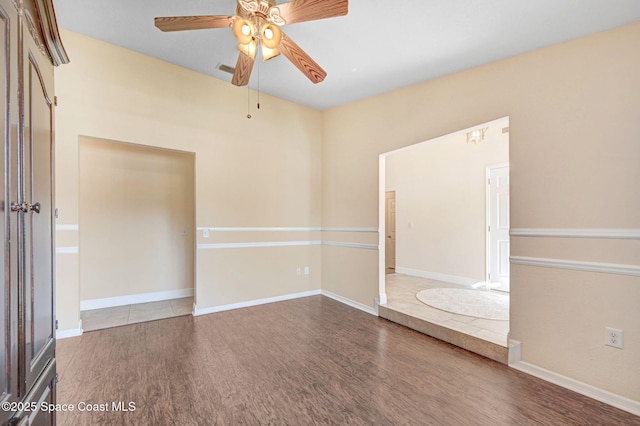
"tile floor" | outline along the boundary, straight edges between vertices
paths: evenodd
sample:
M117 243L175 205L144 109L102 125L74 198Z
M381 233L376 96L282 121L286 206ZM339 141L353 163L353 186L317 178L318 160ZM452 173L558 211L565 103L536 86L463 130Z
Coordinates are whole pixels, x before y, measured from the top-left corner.
M81 312L82 327L85 332L131 324L156 320L192 314L193 305L193 297L183 298L154 302L121 306L101 309L91 310Z
M430 307L416 299L416 293L424 289L448 287L457 288L469 288L469 287L400 274L386 274L386 282L387 302L386 307L423 320L502 346L507 347L507 338L509 330L509 321L501 321L484 319L455 314Z

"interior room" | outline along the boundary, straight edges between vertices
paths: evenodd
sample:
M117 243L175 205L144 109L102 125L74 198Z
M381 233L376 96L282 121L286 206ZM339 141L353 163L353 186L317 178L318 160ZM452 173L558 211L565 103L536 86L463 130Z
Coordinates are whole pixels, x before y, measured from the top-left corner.
M47 371L47 399L75 406L74 412L59 407L46 424L459 424L640 424L640 143L640 2L631 0L566 0L474 2L291 1L251 0L200 1L44 0L19 2L0 0L4 15L22 24L10 26L7 40L35 39L18 64L26 69L18 83L48 82L48 74L33 71L34 58L52 63L51 90L42 96L50 114L55 204L51 209L55 282L50 351L56 358ZM507 320L458 315L419 301L417 294L436 286L507 297ZM394 291L404 279L409 299L443 319L439 322L405 310ZM17 204L14 213L37 218L35 204ZM92 311L109 310L103 326L90 327ZM388 245L388 205L394 205L393 250ZM8 112L7 139L22 135ZM20 367L7 376L20 396ZM21 301L8 289L5 304ZM23 92L10 85L9 101Z
M509 302L509 118L505 117L381 155L384 165L380 172L385 182L384 192L378 195L380 200L385 199L385 215L381 215L380 228L385 236L384 252L385 274L381 274L388 302L379 309L380 316L502 362L508 362Z

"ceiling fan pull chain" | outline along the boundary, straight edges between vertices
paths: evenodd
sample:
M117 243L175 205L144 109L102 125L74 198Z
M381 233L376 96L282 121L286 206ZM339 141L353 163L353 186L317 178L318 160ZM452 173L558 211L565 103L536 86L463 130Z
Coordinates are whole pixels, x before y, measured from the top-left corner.
M250 90L247 84L247 119L251 119L250 108Z

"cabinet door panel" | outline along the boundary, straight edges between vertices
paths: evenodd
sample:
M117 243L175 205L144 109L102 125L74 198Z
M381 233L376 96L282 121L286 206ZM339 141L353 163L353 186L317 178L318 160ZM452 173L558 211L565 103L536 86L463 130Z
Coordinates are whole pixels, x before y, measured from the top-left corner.
M32 388L23 401L23 406L28 407L30 409L17 413L12 421L18 424L23 424L31 426L51 426L55 424L55 412L49 408L55 401L56 384L55 371L56 369L55 360L52 360L46 367L43 373L34 384Z
M7 226L10 212L4 207L10 204L8 189L8 174L5 166L9 143L10 129L8 93L9 89L9 61L10 37L9 31L10 25L9 18L4 8L4 4L0 4L0 46L2 50L0 54L0 69L3 73L0 90L0 95L4 101L0 103L0 113L2 121L3 139L2 149L0 153L0 175L4 183L1 202L2 208L2 223L0 227L1 254L0 269L3 285L0 294L0 306L2 306L2 327L0 327L0 366L4 367L0 374L0 400L4 401L12 393L9 388L10 377L5 367L10 366L11 356L8 349L11 343L11 316L12 310L10 285L10 281L6 275L8 255ZM0 413L0 421L4 420L3 413Z
M3 142L0 150L0 177L3 187L0 203L0 274L3 284L0 290L0 401L18 403L9 406L16 409L30 407L29 403L55 402L55 351L53 288L54 273L53 250L53 107L52 103L53 77L52 64L46 46L54 46L60 64L66 61L66 55L59 42L51 0L0 0L0 124ZM45 412L14 412L0 409L0 424L12 423L39 425L51 425L55 423L55 415Z
M54 348L53 276L53 247L52 166L53 108L41 70L39 62L45 59L39 52L28 49L24 85L25 107L24 116L25 122L23 152L24 156L24 200L32 206L30 211L24 214L25 262L25 315L27 388L31 386L53 356Z
M17 96L17 81L18 75L16 71L17 45L17 11L11 1L3 0L0 3L0 98L0 118L3 142L0 151L0 179L4 184L0 201L0 275L2 282L0 294L0 369L0 401L17 402L18 386L18 323L17 319L18 305L17 279L13 265L17 267L17 245L11 243L12 229L16 230L17 213L11 213L9 205L17 198L17 182L13 177L15 172L10 166L17 139L17 123L18 117L16 104ZM13 413L6 411L0 411L0 424L4 424Z

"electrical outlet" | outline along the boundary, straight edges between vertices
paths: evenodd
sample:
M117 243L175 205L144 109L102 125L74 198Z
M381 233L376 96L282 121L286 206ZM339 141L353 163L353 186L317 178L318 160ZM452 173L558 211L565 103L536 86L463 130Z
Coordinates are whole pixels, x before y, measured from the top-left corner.
M209 236L210 230L208 228L204 228L206 229L203 229L203 238L209 238Z
M297 267L296 272L299 277L301 274L301 268L299 267Z
M614 347L622 349L624 341L624 335L622 330L612 328L608 327L605 327L605 345Z
M310 273L310 269L307 265L305 268L304 266L304 273L305 275L309 275Z

